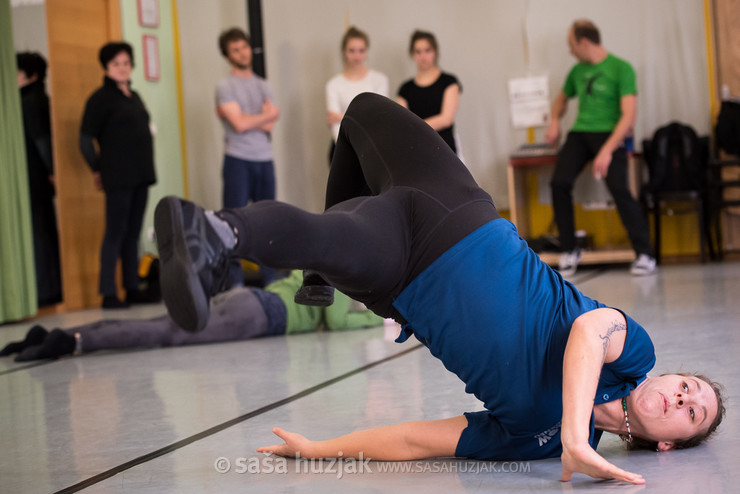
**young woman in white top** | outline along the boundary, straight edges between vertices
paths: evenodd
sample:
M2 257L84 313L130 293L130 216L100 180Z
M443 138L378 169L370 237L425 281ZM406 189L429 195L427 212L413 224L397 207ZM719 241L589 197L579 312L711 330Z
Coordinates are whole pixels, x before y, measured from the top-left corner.
M344 66L343 71L330 79L326 85L327 115L327 123L331 128L333 140L329 158L330 162L339 131L339 125L350 102L359 94L365 92L376 93L388 97L389 91L389 79L383 74L368 68L365 64L369 47L369 39L366 33L351 25L347 30L342 38L341 45L341 52Z

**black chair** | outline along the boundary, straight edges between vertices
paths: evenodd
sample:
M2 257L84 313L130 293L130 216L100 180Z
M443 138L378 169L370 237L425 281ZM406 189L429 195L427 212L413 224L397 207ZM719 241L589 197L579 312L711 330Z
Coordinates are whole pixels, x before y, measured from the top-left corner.
M740 170L740 156L733 159L714 159L709 162L708 201L712 229L714 230L714 237L713 241L718 247L718 258L722 259L724 251L722 228L722 213L728 209L740 207L740 195L737 191L733 194L730 189L740 189L740 174L732 173L731 169Z
M717 158L710 160L708 168L709 175L708 181L710 217L712 221L715 235L714 240L718 248L718 255L721 259L724 251L722 233L722 212L730 208L740 207L740 158L740 101L727 100L722 103L715 130L715 149L714 156L719 158L721 150L728 154L721 159Z
M710 255L714 259L714 250L709 229L707 183L707 165L709 157L709 137L698 137L693 128L678 122L673 122L656 130L652 139L643 141L643 155L649 172L649 181L643 188L643 197L653 217L655 257L657 262L661 262L661 216L688 213L696 213L700 238L700 256L702 264L706 259L705 246L709 247ZM678 208L679 202L684 206Z

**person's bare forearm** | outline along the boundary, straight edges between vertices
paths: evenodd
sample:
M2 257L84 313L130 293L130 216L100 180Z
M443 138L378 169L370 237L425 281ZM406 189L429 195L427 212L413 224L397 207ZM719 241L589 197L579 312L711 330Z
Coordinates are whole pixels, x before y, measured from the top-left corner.
M445 89L443 96L443 102L441 106L441 113L425 118L425 122L437 131L448 128L454 124L456 114L459 104L459 86L455 84Z
M564 360L562 442L565 449L570 445L587 443L589 438L589 427L590 419L593 408L593 398L597 389L598 379L603 363L603 358L600 343L589 334L590 329L582 326L574 326L571 332L566 349Z
M635 95L628 95L623 97L620 102L621 116L610 136L602 146L601 151L611 153L622 145L624 139L628 133L635 125L637 112Z
M234 102L226 103L216 107L216 111L219 118L226 120L236 131L240 133L256 129L261 129L267 131L266 129L271 127L279 118L279 109L273 105L269 101L264 104L261 112L257 114L247 114L242 112L240 106Z
M623 316L611 309L599 309L578 318L573 326L565 349L563 371L563 417L561 438L564 448L573 445L589 443L589 428L599 376L604 362L616 359L623 349L626 326Z
M617 359L624 349L626 330L626 321L623 315L614 309L600 308L581 315L573 324L565 350L563 374L563 416L561 433L562 453L561 458L562 472L561 481L569 481L574 473L579 472L601 479L616 479L641 485L645 482L643 476L617 468L599 455L589 444L589 428L600 373L604 364L612 362Z
M237 123L234 127L237 132L243 132L255 129L261 129L266 126L271 126L277 120L277 116L270 115L262 113L257 115L243 114L240 115Z
M565 113L567 106L567 98L563 92L561 91L555 99L552 106L550 123L549 123L545 133L545 139L548 144L554 145L560 140L560 120Z
M454 456L458 441L463 431L468 426L465 415L442 420L409 422L401 424L354 432L337 438L324 441L311 441L299 434L286 431L276 427L272 431L285 442L280 444L258 448L257 452L272 453L287 457L322 458L341 458L371 459L385 461L397 461L439 457Z
M621 146L627 134L634 125L634 118L630 118L630 116L622 115L615 128L608 139L602 146L602 150L612 153Z
M419 459L425 456L414 455L405 440L403 429L406 423L390 426L358 431L333 439L325 441L313 441L309 457L318 458L332 458L336 457L353 458L371 458L377 460L385 460L389 461Z
M554 121L559 122L565 114L567 107L567 98L564 93L560 92L553 102L551 113L551 120Z

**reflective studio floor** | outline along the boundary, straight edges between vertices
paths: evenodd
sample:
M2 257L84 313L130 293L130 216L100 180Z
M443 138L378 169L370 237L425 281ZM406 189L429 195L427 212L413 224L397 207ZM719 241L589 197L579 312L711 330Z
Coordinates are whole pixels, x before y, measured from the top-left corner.
M322 333L230 343L152 350L93 353L80 357L23 364L0 358L0 493L72 492L308 492L549 492L572 491L736 492L740 481L740 425L734 407L740 394L737 357L740 353L740 262L663 267L657 276L633 279L624 268L582 270L571 279L581 290L606 304L622 308L649 329L659 355L653 374L671 371L701 371L726 386L729 413L716 438L696 449L663 453L625 451L616 436L604 437L598 451L619 466L645 475L646 486L630 486L577 476L568 484L559 483L559 459L517 463L432 460L420 462L323 464L285 461L255 453L256 447L277 442L270 429L276 425L320 440L355 430L413 420L444 418L481 408L474 398L465 394L462 383L416 343L393 344L395 326L341 333ZM35 322L51 327L69 327L106 317L150 317L164 312L162 305L122 312L91 310L43 318ZM23 337L31 323L0 326L0 345Z

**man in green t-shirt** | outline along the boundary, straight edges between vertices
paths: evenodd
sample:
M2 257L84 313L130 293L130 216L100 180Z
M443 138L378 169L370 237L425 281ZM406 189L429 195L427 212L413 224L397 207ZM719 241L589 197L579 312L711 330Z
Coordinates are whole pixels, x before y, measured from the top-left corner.
M558 143L561 134L560 121L566 110L568 99L576 96L580 102L576 121L559 153L551 184L554 213L563 252L558 266L562 275L573 275L581 258L580 248L576 247L572 191L574 182L589 161L593 160L593 175L598 180L604 178L616 204L621 219L627 231L637 258L632 264L631 271L633 275L646 275L656 272L656 263L650 242L647 219L639 203L629 191L627 175L627 153L623 141L635 123L637 99L635 71L629 63L611 54L601 45L599 31L591 21L579 20L574 22L567 35L571 53L579 62L571 70L562 89L553 103L551 121L546 132L546 141L551 144Z

